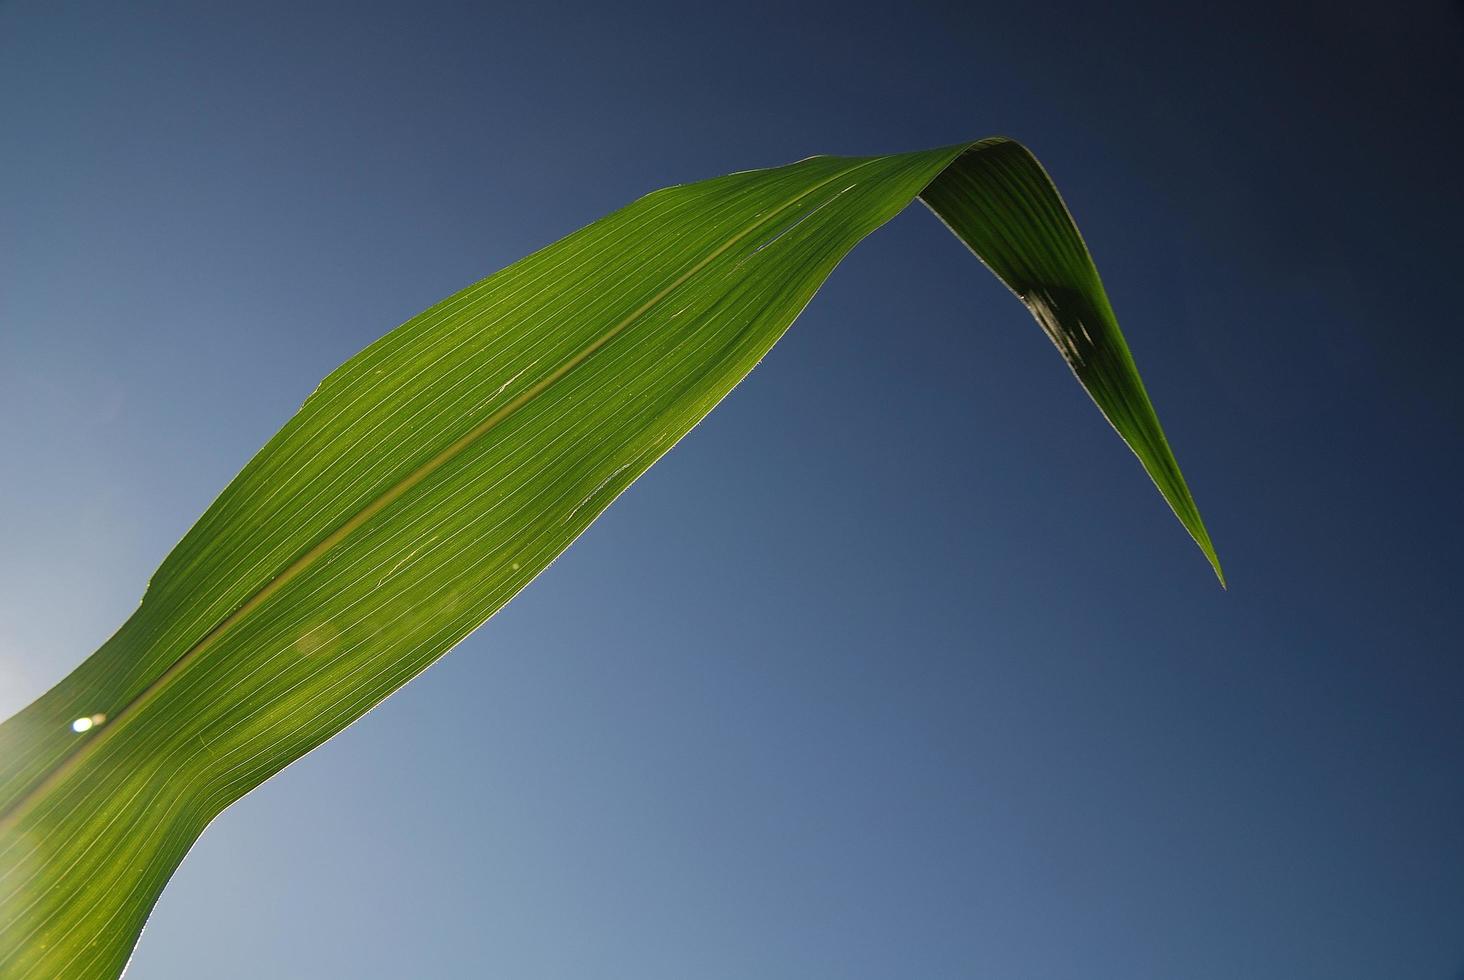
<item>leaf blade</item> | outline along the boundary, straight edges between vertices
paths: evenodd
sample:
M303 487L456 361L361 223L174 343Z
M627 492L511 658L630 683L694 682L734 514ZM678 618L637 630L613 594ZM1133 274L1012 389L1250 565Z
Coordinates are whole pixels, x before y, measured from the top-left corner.
M847 251L970 154L970 144L916 153L864 158L819 158L658 191L435 305L342 365L236 478L162 564L137 611L95 656L0 730L0 971L8 975L115 976L167 878L211 818L240 796L365 713L488 618L569 545L609 503L712 409L774 344ZM67 730L72 718L106 717L80 737Z

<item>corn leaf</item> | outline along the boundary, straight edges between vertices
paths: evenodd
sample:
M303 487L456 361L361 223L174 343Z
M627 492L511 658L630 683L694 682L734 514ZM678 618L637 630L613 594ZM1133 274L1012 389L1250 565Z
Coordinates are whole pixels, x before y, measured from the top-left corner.
M994 139L928 151L866 158L821 157L657 191L468 288L389 333L331 374L218 498L157 570L138 609L99 650L41 698L0 726L0 976L11 978L118 976L162 887L206 825L229 804L355 720L473 631L548 565L630 484L709 412L763 357L853 245L918 197L1026 304L1219 573L1213 549L1146 394L1084 243L1047 175L1024 147Z

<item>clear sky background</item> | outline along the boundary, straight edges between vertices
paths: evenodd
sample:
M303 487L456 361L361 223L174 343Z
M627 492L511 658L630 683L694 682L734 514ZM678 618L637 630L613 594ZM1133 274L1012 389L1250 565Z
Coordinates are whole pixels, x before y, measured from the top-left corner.
M139 978L1119 978L1426 978L1464 977L1464 658L1460 651L1461 250L1464 17L1458 4L801 4L88 3L0 2L0 715L20 708L83 658L134 609L149 574L211 499L332 367L428 304L656 187L826 153L891 152L1004 133L1026 141L1050 168L1079 219L1231 578L1228 594L1023 309L919 206L860 246L754 375L505 612L364 720L226 812L196 846L159 904L128 975Z

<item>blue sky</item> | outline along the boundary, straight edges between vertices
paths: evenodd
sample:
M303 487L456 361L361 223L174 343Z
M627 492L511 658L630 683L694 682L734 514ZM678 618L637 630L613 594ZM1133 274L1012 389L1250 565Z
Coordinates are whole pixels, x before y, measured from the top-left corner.
M437 299L655 187L825 153L892 152L1001 133L1026 141L1051 169L1083 228L1232 581L1227 594L1022 308L920 207L861 245L751 378L507 610L366 719L223 814L192 852L157 908L128 975L143 978L408 977L1438 978L1464 974L1464 679L1457 595L1461 335L1456 301L1463 22L1458 5L816 5L127 4L11 2L0 5L0 715L18 709L87 655L134 607L150 572L225 483L336 363Z

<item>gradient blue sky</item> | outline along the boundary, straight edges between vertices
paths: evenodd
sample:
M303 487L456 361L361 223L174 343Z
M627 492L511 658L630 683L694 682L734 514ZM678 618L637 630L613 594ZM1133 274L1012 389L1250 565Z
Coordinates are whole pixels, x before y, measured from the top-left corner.
M195 848L158 906L128 976L143 978L1150 978L1464 977L1464 667L1459 644L1460 250L1464 20L1457 4L1233 4L608 4L50 3L0 2L0 715L40 694L122 622L171 544L330 368L429 303L655 187L809 156L908 149L1001 133L1027 141L1054 173L1084 229L1233 583L1227 594L1028 316L923 209L914 208L860 246L754 376L504 613L363 721L225 813Z

